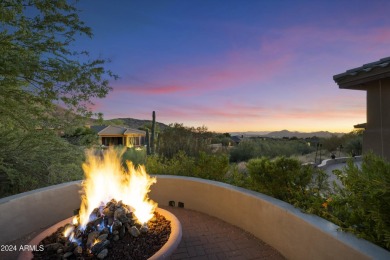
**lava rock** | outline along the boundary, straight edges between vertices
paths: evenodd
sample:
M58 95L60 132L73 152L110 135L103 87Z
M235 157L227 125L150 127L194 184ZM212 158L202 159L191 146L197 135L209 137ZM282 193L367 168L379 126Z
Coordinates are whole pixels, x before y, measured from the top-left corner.
M130 234L134 237L138 237L140 235L140 231L138 230L136 226L132 226L130 230Z
M107 217L112 218L114 215L114 211L111 210L110 207L105 207L103 210L103 215ZM115 209L115 206L114 207Z
M103 240L105 241L101 241L97 243L92 246L91 251L94 255L97 255L98 254L110 244L110 241L108 240Z
M72 256L73 254L73 252L68 252L64 254L63 257L65 259L66 259Z
M58 237L62 236L64 229L62 228L40 242L45 246L45 251L33 251L34 259L64 259L68 260L97 259L104 256L105 252L101 252L107 248L108 254L103 259L130 259L145 260L152 256L156 252L165 244L169 237L171 231L170 222L156 212L154 212L156 222L148 222L148 232L139 236L138 238L134 238L130 233L131 227L129 223L122 224L122 228L124 226L127 231L123 238L119 239L120 231L117 230L111 234L111 232L104 241L100 241L93 246L95 246L94 251L96 254L91 255L91 248L85 248L88 237L88 233L83 231L80 236L77 236L78 241L84 243L82 246L84 249L81 255L76 255L75 250L78 246L78 244L73 242L67 241L63 245L63 252L59 249L58 253L55 251L50 251L46 250L47 246L56 242ZM107 233L101 232L98 238L99 240L105 238L100 236ZM115 241L114 242L114 238L119 240ZM77 228L74 232L77 233ZM101 253L100 257L97 256ZM99 248L96 247L97 244Z
M148 227L146 225L142 225L140 229L139 228L140 233L144 234L148 232Z
M81 246L77 246L74 250L73 253L77 256L83 255L82 254L83 250Z
M118 220L114 220L112 228L113 231L118 230L120 230L122 226L122 223Z
M97 256L98 259L103 259L107 256L108 252L108 250L107 249L103 249Z
M62 248L62 244L58 243L51 243L53 244L49 244L45 246L46 250L51 251L57 251L61 246Z
M102 234L109 234L110 233L109 228L105 227L107 228L105 228L99 233Z
M86 243L87 247L91 247L92 245L95 241L99 235L99 232L98 231L94 231L88 234L87 245Z
M119 237L122 238L123 238L126 232L126 230L125 226L122 226L119 232Z
M127 218L125 209L123 208L117 208L114 214L114 219L116 219L120 221L122 223L128 223L130 220Z
M97 239L100 241L102 241L107 240L108 236L108 234L106 233L104 233L100 235Z
M96 228L100 225L101 225L104 220L103 217L101 217L97 218L94 222L94 227Z
M113 217L108 217L107 219L107 223L109 226L113 225L114 219Z

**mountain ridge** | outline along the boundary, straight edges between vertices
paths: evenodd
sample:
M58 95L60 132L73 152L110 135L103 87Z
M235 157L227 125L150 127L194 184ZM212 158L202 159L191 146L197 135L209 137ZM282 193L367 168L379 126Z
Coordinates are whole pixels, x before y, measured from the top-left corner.
M108 124L112 123L112 125L119 125L125 127L134 129L138 129L142 128L146 125L152 125L152 120L141 119L129 118L115 118L111 119L105 120L105 123L109 123ZM161 131L169 127L169 126L163 123L156 121L156 127Z
M279 131L253 131L233 132L229 132L232 136L237 135L237 136L254 137L282 138L284 137L291 138L291 137L304 138L312 137L314 136L322 138L328 138L333 135L340 136L346 134L344 133L332 132L326 131L303 132L297 131L291 131L284 129ZM152 123L152 120L143 119L127 118L114 118L105 121L107 122L111 122L114 124L119 123L123 126L130 128L137 129L144 127L144 126ZM163 123L155 121L161 131L170 126Z
M333 132L325 131L303 132L296 131L282 130L278 131L261 131L255 132L257 131L237 132L230 132L231 135L242 135L248 137L253 137L257 136L259 137L280 138L286 137L289 138L293 137L302 138L307 138L315 136L318 137L324 138L328 138L332 136L333 135L340 136L346 134L344 133Z

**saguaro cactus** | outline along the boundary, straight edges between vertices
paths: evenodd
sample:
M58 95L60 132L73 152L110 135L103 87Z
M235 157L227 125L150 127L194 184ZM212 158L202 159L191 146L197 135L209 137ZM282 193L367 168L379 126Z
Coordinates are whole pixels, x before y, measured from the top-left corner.
M155 116L155 111L153 111L152 116L152 122L151 137L150 142L151 154L154 154L155 152L155 120L156 114Z
M146 129L146 135L145 139L147 140L145 140L147 147L147 155L150 155L151 154L150 143L149 129Z

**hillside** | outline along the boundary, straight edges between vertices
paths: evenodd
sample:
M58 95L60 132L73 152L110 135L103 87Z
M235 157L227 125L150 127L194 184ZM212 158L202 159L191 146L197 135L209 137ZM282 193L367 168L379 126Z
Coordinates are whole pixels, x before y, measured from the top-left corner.
M152 121L153 120L146 120L130 118L116 118L114 119L106 120L106 122L111 122L114 124L118 124L129 128L138 129L143 127L146 125L150 125L151 127ZM160 130L161 131L168 127L169 126L163 123L157 122L156 123L156 128Z
M303 132L293 131L293 132L286 130L280 130L282 131L277 131L271 132L264 136L268 137L277 138L281 138L285 137L292 138L290 137L305 138L312 137L314 136L322 138L328 138L332 136L333 135L340 136L344 134L345 133L334 133L326 131L308 132Z
M264 132L256 132L252 131L244 132L232 132L230 133L232 136L237 135L241 136L242 135L246 137L252 137L257 136L261 137L278 138L288 137L289 138L293 137L302 138L306 138L315 136L317 137L324 138L328 138L332 136L333 135L340 136L344 134L345 133L334 133L326 131L308 132L300 132L296 131L280 130L282 131Z

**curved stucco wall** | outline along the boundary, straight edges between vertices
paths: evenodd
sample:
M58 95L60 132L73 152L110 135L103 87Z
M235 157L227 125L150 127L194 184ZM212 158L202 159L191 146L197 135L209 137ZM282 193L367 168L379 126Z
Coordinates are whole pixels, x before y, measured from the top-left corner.
M177 206L181 201L185 208L196 210L216 217L246 230L275 248L289 259L390 259L390 252L364 240L358 239L352 235L337 231L337 226L316 216L306 214L286 203L259 193L217 182L188 177L172 176L157 176L157 183L152 186L150 197L161 205L166 206L173 200ZM74 209L79 208L80 202L78 193L80 182L72 182L42 189L6 198L0 200L0 220L1 226L0 243L10 241L43 227L53 224L71 215ZM6 225L12 221L12 226Z
M357 156L353 157L340 157L333 159L327 159L322 161L317 167L326 170L330 165L346 163L348 160L352 160L355 162L361 162L362 160L362 156Z
M81 181L76 181L52 186L31 191L0 199L0 244L15 240L34 231L39 231L60 221L73 215L73 211L80 207L80 195L79 193Z

